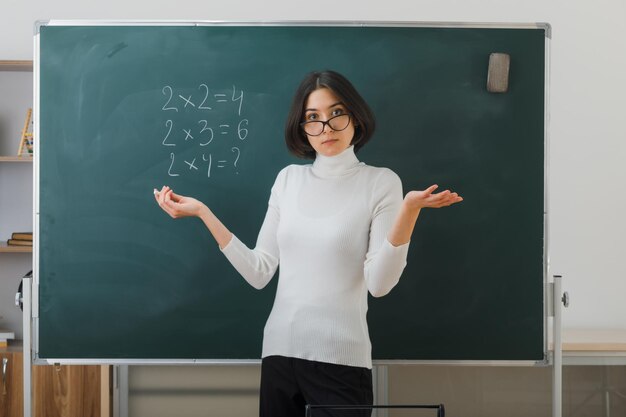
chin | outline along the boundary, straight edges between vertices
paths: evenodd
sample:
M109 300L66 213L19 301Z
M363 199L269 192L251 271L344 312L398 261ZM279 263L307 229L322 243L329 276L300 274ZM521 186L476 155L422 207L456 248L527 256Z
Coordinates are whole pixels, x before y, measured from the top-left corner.
M316 151L321 155L329 157L329 156L333 156L341 154L343 152L349 148L349 145L344 147L330 146L332 147L326 147L322 145L319 150Z

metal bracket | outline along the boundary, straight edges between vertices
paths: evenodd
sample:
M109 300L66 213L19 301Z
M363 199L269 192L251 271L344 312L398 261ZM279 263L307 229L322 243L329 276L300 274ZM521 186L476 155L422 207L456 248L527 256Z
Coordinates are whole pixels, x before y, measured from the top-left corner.
M23 299L21 289L21 283L18 291L15 295L15 306L21 310L23 310Z
M547 316L550 317L554 317L554 283L548 283L547 286L546 290L547 304Z
M565 291L562 296L561 298L561 302L562 302L564 307L566 308L570 306L569 305L570 300L569 295L567 291Z

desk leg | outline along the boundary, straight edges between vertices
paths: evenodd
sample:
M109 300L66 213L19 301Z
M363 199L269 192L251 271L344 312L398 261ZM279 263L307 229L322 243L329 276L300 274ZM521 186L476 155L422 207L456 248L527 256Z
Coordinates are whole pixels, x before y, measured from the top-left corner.
M129 417L129 412L128 408L129 402L129 390L128 381L129 365L115 365L113 368L113 417Z
M604 398L603 404L604 412L604 417L610 417L610 411L611 407L610 402L610 391L611 389L609 385L608 376L608 366L603 366L602 375L602 387Z
M385 405L389 404L388 397L388 366L384 365L374 365L372 371L373 385L374 405ZM388 417L388 409L375 409L372 415L374 417Z
M553 292L552 291L553 299L553 349L553 410L552 417L562 417L562 342L561 337L562 333L561 314L562 293L561 282L562 277L558 275L554 275Z

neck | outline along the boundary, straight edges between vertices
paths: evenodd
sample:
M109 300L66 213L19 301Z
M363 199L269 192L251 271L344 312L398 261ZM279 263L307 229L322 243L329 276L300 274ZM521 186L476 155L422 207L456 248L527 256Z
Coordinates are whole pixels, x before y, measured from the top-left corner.
M318 153L316 154L316 158L313 164L313 172L317 175L325 178L341 176L351 172L360 164L354 152L354 146L350 146L339 154L332 156L325 156Z

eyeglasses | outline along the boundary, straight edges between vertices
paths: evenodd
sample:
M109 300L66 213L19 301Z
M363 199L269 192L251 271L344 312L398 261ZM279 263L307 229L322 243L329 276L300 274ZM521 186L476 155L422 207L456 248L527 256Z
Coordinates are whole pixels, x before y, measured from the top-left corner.
M328 125L332 130L337 131L341 131L346 129L350 123L351 118L349 114L343 114L332 117L326 121L308 121L300 123L300 126L304 129L305 133L311 136L318 136L322 134L326 125Z

